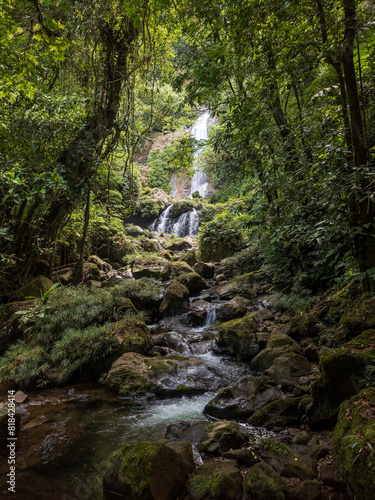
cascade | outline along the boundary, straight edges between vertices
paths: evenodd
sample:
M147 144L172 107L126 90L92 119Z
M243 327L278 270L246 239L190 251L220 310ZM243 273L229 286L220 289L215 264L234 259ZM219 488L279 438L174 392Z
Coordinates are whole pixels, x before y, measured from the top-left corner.
M149 227L149 231L163 232L169 234L175 233L177 236L182 237L189 235L195 236L198 234L199 220L199 215L196 209L184 213L177 217L172 217L172 211L173 205L169 205L162 213Z
M198 191L201 197L206 196L208 189L208 181L207 176L203 169L197 163L197 159L201 153L201 149L195 152L194 157L194 174L191 180L190 198L192 198L192 194L197 191ZM205 113L198 117L192 129L191 134L195 139L200 140L208 140L208 121L210 117L209 113L205 111Z

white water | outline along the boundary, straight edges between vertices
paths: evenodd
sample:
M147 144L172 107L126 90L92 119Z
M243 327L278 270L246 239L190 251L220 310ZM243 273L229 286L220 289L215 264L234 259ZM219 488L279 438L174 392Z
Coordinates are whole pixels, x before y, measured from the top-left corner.
M192 194L197 191L198 191L201 197L206 196L208 189L208 181L207 176L202 167L198 165L195 169L194 174L191 180L190 198L192 198ZM210 117L209 113L205 111L205 113L198 117L192 129L191 134L194 138L198 140L202 140L206 141L208 138L208 121ZM194 156L195 161L194 162L195 166L197 163L197 159L201 153L201 149L199 149Z
M161 215L149 226L149 230L159 232L163 232L169 234L175 233L177 236L182 237L189 235L195 236L198 234L199 220L199 213L194 209L188 212L183 213L178 217L172 218L172 209L173 205L170 205L167 209L163 211Z

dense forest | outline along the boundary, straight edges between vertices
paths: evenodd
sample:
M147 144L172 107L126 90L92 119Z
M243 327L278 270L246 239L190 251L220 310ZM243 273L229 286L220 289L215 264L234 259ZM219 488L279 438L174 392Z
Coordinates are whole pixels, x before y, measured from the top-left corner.
M16 494L6 482L10 461L0 468L4 497L49 499L236 500L338 499L373 500L375 493L375 7L371 0L188 0L0 0L0 392L6 402L10 391L17 392L14 422L18 438ZM129 422L148 420L148 412L160 415L168 431L133 428ZM11 411L5 402L0 404L1 444L7 444ZM65 464L84 455L95 457L74 475ZM96 449L83 446L111 428L110 445L98 441Z

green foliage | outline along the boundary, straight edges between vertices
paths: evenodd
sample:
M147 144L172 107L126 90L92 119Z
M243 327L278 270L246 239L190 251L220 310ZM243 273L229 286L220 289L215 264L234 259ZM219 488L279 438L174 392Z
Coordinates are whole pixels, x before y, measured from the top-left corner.
M304 312L313 306L317 299L317 297L311 295L311 290L302 289L297 293L291 293L287 294L283 293L276 293L271 295L271 301L275 308L281 310L285 310L289 311L294 314L299 314Z
M55 283L51 288L44 293L41 297L37 297L33 296L26 297L26 299L33 299L40 300L42 304L46 304L50 295L50 294L52 291L53 290L61 284L59 283Z

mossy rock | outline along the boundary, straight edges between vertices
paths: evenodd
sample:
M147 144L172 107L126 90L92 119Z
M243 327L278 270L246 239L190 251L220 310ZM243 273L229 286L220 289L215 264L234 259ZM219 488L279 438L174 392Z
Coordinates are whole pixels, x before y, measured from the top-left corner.
M106 273L112 270L112 266L108 263L101 259L96 255L92 255L88 258L87 262L89 263L93 263L97 266L100 271L104 271Z
M262 349L256 357L252 359L251 364L252 368L259 371L263 371L271 367L275 359L285 354L290 353L294 353L301 354L302 350L298 344L292 338L285 334L279 333L271 336L268 340L265 349Z
M21 301L30 298L42 298L45 292L46 292L52 287L54 283L49 279L43 276L38 276L29 283L21 288L16 292L16 296L17 300Z
M252 377L249 379L243 379L239 381L234 385L227 387L218 393L204 408L204 413L214 417L224 419L246 418L258 411L270 402L286 397L280 389L263 377Z
M336 459L336 463L340 474L353 497L363 500L370 500L375 499L375 387L370 387L362 390L360 393L341 405L337 423L334 430L333 437L333 443Z
M192 273L194 272L191 266L185 262L183 261L174 261L169 263L164 267L164 268L161 274L161 278L163 281L167 281L171 279L173 279L181 275L182 274L188 273Z
M167 250L163 250L160 254L160 256L169 261L172 261L176 256L176 254L172 251Z
M176 280L185 286L189 291L192 296L197 294L209 286L205 280L198 274L194 272L188 272L190 273L185 273L178 276Z
M191 500L238 500L242 495L242 476L234 461L226 460L220 462L212 462L206 463L198 467L189 478L187 483L187 487Z
M244 298L238 295L226 303L218 306L216 310L216 316L218 320L222 320L227 321L234 319L243 317L249 310L252 304L250 300Z
M125 444L111 457L110 464L103 478L103 487L106 498L113 498L114 493L128 500L175 500L183 489L186 477L191 470L191 465L187 467L179 453L165 444L158 442L142 441L134 444Z
M306 480L301 483L294 488L293 492L293 496L295 500L320 500L321 496L321 485L319 481L313 480Z
M172 208L172 217L174 218L178 217L184 213L191 211L194 209L197 209L198 205L197 201L190 199L180 199L182 200L178 200L174 201Z
M218 455L231 449L232 448L238 448L246 441L246 435L240 432L239 423L232 421L219 421L210 424L206 427L202 438L199 444L199 450L203 453L207 454Z
M83 279L85 282L88 281L100 281L100 277L101 277L100 271L98 267L95 263L89 262L85 262L83 265Z
M319 365L320 373L320 377L311 385L311 392L313 400L313 405L309 412L309 419L311 424L319 427L332 426L335 424L340 404L345 400L353 396L360 390L364 375L365 369L375 356L375 330L367 330L360 335L333 352L321 356Z
M107 237L105 243L98 251L98 256L102 259L108 258L110 262L117 262L121 264L125 264L127 256L134 251L132 241L121 232L119 232L114 235Z
M301 339L310 337L314 337L318 334L319 330L319 319L316 315L310 314L299 314L301 315L294 316L291 321L291 328L289 334L292 338Z
M169 286L162 302L159 309L160 313L166 316L171 316L185 312L189 311L189 290L182 284L175 279Z
M301 415L299 409L300 398L290 396L285 398L270 402L250 417L248 421L251 425L264 427L270 429L276 426L287 426L299 424L301 420Z
M217 294L222 299L231 299L238 295L250 299L255 297L259 292L261 290L264 283L264 279L263 270L258 270L260 271L251 272L237 277L223 284L218 285L210 290L210 294Z
M300 377L307 376L310 374L311 370L310 364L306 358L294 352L290 352L278 357L273 361L272 366L263 373L275 381L275 383L284 387L294 387L298 384Z
M364 331L370 329L375 329L375 298L366 298L362 297L351 303L351 305L347 308L345 313L341 316L340 323L343 327L345 327L351 337L358 335Z
M189 249L191 250L186 250L181 253L179 260L185 262L192 267L198 262L197 251L194 249Z
M221 324L218 330L217 345L222 349L226 351L230 354L235 354L242 359L251 359L259 352L260 348L255 333L259 325L256 313L252 313L242 318L229 321Z
M287 500L289 497L289 493L288 488L283 478L278 474L266 463L262 462L253 466L247 474L244 481L244 493L243 500Z

